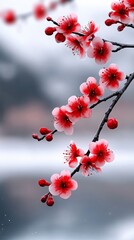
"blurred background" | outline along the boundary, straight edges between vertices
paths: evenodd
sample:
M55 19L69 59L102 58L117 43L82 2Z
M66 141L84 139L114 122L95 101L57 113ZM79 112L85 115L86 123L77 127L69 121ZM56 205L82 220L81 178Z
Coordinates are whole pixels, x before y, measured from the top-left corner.
M81 121L75 125L74 135L70 137L63 134L55 134L53 142L38 142L32 139L31 135L42 127L53 128L53 120L51 112L54 107L66 104L68 98L72 95L79 95L79 85L90 76L98 77L98 71L104 66L96 65L92 59L87 58L81 59L77 56L73 56L72 52L64 44L57 44L52 37L45 36L44 29L52 24L43 19L38 22L33 16L9 26L0 19L0 240L51 240L55 239L114 240L134 240L134 159L133 142L134 126L133 93L134 89L133 82L115 108L111 115L119 120L119 127L115 130L110 130L105 126L100 137L109 140L109 146L115 153L115 161L106 165L101 173L85 178L78 173L75 177L79 185L78 190L72 194L71 198L66 201L56 197L54 206L50 208L40 202L40 197L46 193L47 189L38 187L37 180L43 178L49 179L52 174L68 168L64 163L63 153L72 139L77 145L86 151L109 104L103 103L94 109L91 119ZM116 26L106 27L104 23L110 9L111 0L97 1L75 0L66 4L60 5L53 11L49 15L56 20L61 16L74 12L78 15L80 23L84 26L93 19L100 28L96 36L119 42L133 43L133 34L132 29L126 29L122 32L116 31ZM133 49L125 49L113 55L106 66L113 62L117 64L121 70L128 74L134 71L133 67L134 53ZM34 0L0 0L0 12L8 9L12 9L19 14L29 12L38 1ZM51 1L43 1L47 4Z

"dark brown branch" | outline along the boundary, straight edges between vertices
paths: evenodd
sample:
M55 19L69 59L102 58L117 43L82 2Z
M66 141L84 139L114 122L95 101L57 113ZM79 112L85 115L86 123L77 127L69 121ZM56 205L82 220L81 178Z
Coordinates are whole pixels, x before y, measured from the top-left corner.
M81 164L81 162L74 170L71 174L71 178L75 173L79 172Z
M95 107L99 104L104 101L106 101L111 98L118 95L118 91L110 95L109 96L99 100L98 102L90 106L90 110L91 109Z
M122 24L126 27L134 28L134 25L132 24L123 23L120 21L115 22L118 23Z
M122 46L117 48L114 50L111 51L113 52L117 52L125 48L134 48L134 45L130 45L124 44L126 45L122 45Z
M103 41L112 43L114 46L118 46L119 47L111 51L113 52L117 52L125 48L134 48L134 44L128 44L120 43L108 40L104 39L103 40ZM77 32L71 32L74 34L83 37L81 36L86 36L84 34Z
M134 48L134 44L128 44L120 43L108 40L104 39L102 39L106 42L109 42L113 44L114 46L118 46L119 47L114 50L111 51L113 52L117 52L125 48Z

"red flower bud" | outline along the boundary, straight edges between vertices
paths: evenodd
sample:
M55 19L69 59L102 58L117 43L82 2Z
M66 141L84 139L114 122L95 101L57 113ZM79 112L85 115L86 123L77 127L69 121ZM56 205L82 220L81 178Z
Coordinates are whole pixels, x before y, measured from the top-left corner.
M46 9L44 5L42 4L37 4L34 8L34 14L37 19L39 19L43 18L46 14Z
M16 15L15 14L12 10L8 10L10 11L5 12L3 20L8 24L13 24L16 20Z
M42 195L41 202L45 203L48 197L48 194L50 193L46 194L43 196Z
M117 128L118 126L118 121L114 118L110 118L109 120L108 118L107 124L108 128L113 129Z
M33 135L32 133L32 136L33 138L38 140L39 138L39 136L38 135L34 133Z
M48 35L52 35L56 30L56 28L54 27L47 27L45 30L45 34Z
M47 21L51 21L53 19L49 16L45 19L47 19Z
M66 38L62 33L58 33L55 35L55 39L57 43L63 42L67 39Z
M51 184L44 179L40 179L38 182L38 183L41 187L48 186Z
M54 204L54 200L52 196L49 196L46 203L48 206L53 206Z
M105 22L105 23L107 26L111 26L111 25L116 23L117 22L112 19L107 19Z
M118 26L117 30L119 31L123 31L125 27L125 26L126 25L122 24Z
M44 127L40 128L40 130L39 130L42 135L45 135L53 131L48 129L49 128L42 128Z
M52 141L53 140L53 136L52 133L48 133L50 134L47 134L45 138L47 142L48 141Z

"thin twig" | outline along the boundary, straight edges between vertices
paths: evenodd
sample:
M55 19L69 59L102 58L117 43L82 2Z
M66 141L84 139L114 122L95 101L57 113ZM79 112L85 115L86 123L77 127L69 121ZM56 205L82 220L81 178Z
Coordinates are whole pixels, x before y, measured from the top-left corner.
M126 44L112 41L104 39L103 40L103 41L112 43L112 45L117 46L119 47L114 50L111 51L113 52L117 52L125 48L134 48L134 44Z
M125 25L125 27L127 27L134 28L134 25L132 24L123 23L120 21L115 22L118 23Z
M91 109L95 107L102 102L106 101L111 98L118 95L118 91L110 95L109 96L102 99L98 100L98 102L90 106L90 110Z

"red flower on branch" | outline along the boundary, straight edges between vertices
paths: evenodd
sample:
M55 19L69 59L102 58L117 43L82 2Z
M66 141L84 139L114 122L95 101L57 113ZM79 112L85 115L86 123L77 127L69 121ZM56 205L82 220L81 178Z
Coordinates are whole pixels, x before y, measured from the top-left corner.
M71 191L76 190L78 186L78 183L74 180L71 178L71 175L69 171L68 170L64 170L59 174L53 174L51 177L51 182L52 182L50 186L49 185L49 190L52 195L57 196L59 195L61 198L66 199L70 197L71 195Z
M132 8L134 8L134 0L124 0L124 4L129 7Z
M93 170L97 170L95 171L99 172L101 171L101 168L97 167L96 166L94 162L96 157L97 156L91 156L89 157L85 155L86 156L83 156L80 163L81 163L80 170L84 176L89 176L90 172L91 174Z
M130 23L134 24L134 0L124 0L125 5L128 7L129 11Z
M105 64L107 62L111 55L112 48L112 44L107 42L104 42L101 38L97 37L95 37L92 42L92 45L89 46L87 52L88 57L93 58L95 58L95 62L99 64Z
M66 162L70 165L68 166L72 168L76 167L77 163L78 165L78 159L76 158L84 156L84 151L82 149L78 148L77 147L76 145L72 140L69 146L69 150L66 150L64 154L64 155Z
M106 161L107 162L111 162L114 158L114 155L112 151L109 149L108 148L108 143L105 139L101 139L101 140L94 142L91 143L89 147L90 148L90 152L93 156L92 162L94 163L96 167L100 167L104 165Z
M77 97L75 96L71 96L68 100L68 105L66 107L67 113L68 111L69 118L73 123L77 121L81 118L89 118L91 115L91 109L88 107L89 103L90 102L88 97L86 96Z
M124 80L125 76L125 74L123 72L119 71L119 70L116 64L109 64L111 65L107 68L101 69L99 72L100 80L100 84L101 84L105 87L111 90L116 90L119 86L119 81L120 81Z
M129 10L127 6L123 3L123 1L121 2L113 2L111 5L111 7L113 11L110 12L109 15L112 19L116 21L120 21L124 23L129 23L130 20L129 15Z
M73 123L70 121L67 110L66 111L66 106L62 106L61 108L57 107L53 109L52 114L54 117L54 126L56 130L60 132L64 131L67 135L71 135L73 132Z
M98 102L99 98L104 94L104 90L103 87L98 85L95 78L93 77L89 77L86 82L82 83L80 86L80 90L82 94L88 96L90 101L90 103L94 103Z
M70 15L66 17L64 16L59 18L57 22L58 24L57 31L66 35L73 33L71 32L79 31L80 27L80 24L78 23L78 19L76 15L74 14L70 14Z
M83 38L80 36L68 36L67 39L66 46L72 49L72 51L74 55L77 54L81 57L84 57L85 55L85 50L83 42Z
M89 46L91 41L92 41L94 37L96 32L97 32L99 28L97 27L93 21L90 21L86 27L81 31L84 36L82 37L84 42L85 42L85 45L88 46Z

